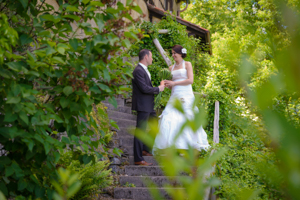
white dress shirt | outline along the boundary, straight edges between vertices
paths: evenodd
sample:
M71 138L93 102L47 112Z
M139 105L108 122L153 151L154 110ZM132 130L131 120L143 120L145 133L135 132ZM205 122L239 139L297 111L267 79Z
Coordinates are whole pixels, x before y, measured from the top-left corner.
M149 77L150 81L151 79L151 75L149 71L148 70L147 66L143 65L145 64L139 63L139 65L141 65L147 73Z

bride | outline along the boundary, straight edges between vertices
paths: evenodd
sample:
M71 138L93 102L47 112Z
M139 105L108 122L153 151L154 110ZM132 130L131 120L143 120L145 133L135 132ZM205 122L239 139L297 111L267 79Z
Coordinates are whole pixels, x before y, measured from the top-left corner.
M185 121L185 116L173 107L173 103L175 99L179 99L182 103L183 108L187 117L191 120L194 116L194 113L192 109L194 100L195 99L192 88L193 78L193 71L191 63L183 60L186 57L187 53L186 49L179 45L175 45L172 49L172 55L176 63L168 68L172 74L172 81L166 79L164 82L167 87L172 89L171 96L164 110L160 116L159 125L160 131L155 140L153 148L154 153L158 150L162 149L166 149L174 144L176 149L188 149L189 146L200 151L202 149L206 150L210 146L207 140L207 136L202 126L198 129L195 133L188 127L183 130L181 135L174 141L176 135Z

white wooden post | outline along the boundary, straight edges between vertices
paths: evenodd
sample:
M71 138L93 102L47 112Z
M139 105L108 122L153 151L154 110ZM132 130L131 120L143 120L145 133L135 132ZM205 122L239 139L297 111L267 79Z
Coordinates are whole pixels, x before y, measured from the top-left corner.
M166 54L164 50L158 40L158 39L155 38L153 41L156 47L161 55L165 61L167 65L167 66L171 66L172 64L170 60Z
M219 101L216 101L215 104L214 122L213 138L213 142L215 143L219 143Z
M213 142L215 143L219 143L219 101L216 101L215 104L214 122L213 138ZM215 169L216 165L214 164L211 169L211 170L204 174L204 181L206 181L215 171ZM208 187L205 189L204 200L208 200L210 195L211 187ZM215 152L214 148L211 152L210 157ZM211 197L215 199L215 196Z

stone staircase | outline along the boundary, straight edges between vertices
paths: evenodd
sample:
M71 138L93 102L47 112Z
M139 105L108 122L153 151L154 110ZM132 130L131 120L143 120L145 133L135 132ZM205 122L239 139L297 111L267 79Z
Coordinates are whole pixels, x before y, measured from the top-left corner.
M150 180L154 183L164 199L171 199L169 195L165 191L164 184L168 183L168 179L163 173L160 166L159 167L154 157L150 156L144 156L145 161L155 164L152 166L138 166L134 165L133 148L133 137L128 131L133 131L136 125L136 116L131 113L131 107L124 104L124 99L117 99L118 107L116 108L107 102L104 102L105 106L107 107L109 118L117 122L120 130L115 130L116 132L113 140L110 145L110 148L116 147L122 149L124 153L123 153L121 157L115 156L111 159L112 163L111 164L112 171L119 174L119 181L120 187L114 187L114 199L125 199L148 200L152 200L149 190L152 190L146 186L145 181ZM171 183L178 185L175 180ZM133 187L127 187L129 186L135 186Z

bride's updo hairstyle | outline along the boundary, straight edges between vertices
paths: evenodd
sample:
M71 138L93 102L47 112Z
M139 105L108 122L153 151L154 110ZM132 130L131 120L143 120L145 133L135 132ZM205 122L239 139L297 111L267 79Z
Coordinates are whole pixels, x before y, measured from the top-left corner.
M184 58L188 55L186 53L182 53L182 49L185 49L180 45L176 45L172 47L172 51L173 49L176 53L181 54L182 58Z

